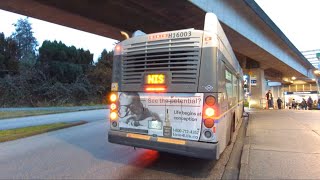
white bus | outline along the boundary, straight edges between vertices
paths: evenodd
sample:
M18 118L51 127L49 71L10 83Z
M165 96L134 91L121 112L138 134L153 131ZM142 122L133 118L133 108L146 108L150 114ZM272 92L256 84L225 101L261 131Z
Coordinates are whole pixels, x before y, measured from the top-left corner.
M107 134L109 142L131 146L157 150L189 156L208 159L217 159L231 140L232 135L236 128L240 124L243 111L243 74L240 66L217 18L213 13L206 13L204 30L188 29L149 34L136 33L130 38L123 41L116 45L114 52L112 83L110 99L110 129Z

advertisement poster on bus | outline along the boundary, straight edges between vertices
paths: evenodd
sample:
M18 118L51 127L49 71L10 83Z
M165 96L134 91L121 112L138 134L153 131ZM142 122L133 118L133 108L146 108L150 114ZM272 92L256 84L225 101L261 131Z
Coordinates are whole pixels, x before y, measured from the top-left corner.
M119 119L119 126L121 130L160 136L192 140L197 140L199 139L202 120L203 94L201 93L148 93L126 92L118 93L119 99L119 109L118 113Z

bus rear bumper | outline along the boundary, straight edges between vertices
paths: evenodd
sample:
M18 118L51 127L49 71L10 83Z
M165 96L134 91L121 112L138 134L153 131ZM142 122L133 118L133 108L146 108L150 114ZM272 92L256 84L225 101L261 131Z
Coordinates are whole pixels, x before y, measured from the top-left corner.
M145 139L128 137L129 133L119 131L109 130L108 135L108 140L109 142L119 144L143 148L156 150L161 151L178 154L193 157L207 159L216 159L217 156L218 144L201 142L196 141L182 140L180 140L186 143L182 144L173 143L165 142L159 142L157 137L147 136L145 137L150 137L149 141Z

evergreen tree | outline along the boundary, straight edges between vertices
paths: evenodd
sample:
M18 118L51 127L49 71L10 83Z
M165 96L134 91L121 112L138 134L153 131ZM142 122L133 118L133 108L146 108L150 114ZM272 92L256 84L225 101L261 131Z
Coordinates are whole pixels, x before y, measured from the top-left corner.
M100 98L106 95L107 92L110 91L111 80L112 72L112 68L113 60L112 62L113 56L113 51L108 52L106 49L104 49L101 54L101 55L98 59L98 61L95 66L93 70L88 74L88 77L91 83L95 86L97 95L101 96L100 97Z
M13 32L12 37L17 43L18 49L18 60L23 61L35 61L36 57L36 49L38 45L38 43L36 39L33 35L31 24L27 18L23 19L19 19L15 25L14 23L15 28L15 32Z
M86 51L82 49L77 49L73 46L69 47L60 41L61 42L53 41L54 42L48 41L44 41L42 45L39 49L39 61L42 66L47 68L44 69L46 74L49 74L50 78L54 78L58 81L64 83L71 83L76 81L78 77L84 76L88 70L90 66L92 66L93 59L93 55L88 50Z
M17 46L16 42L12 39L10 38L6 38L3 33L0 33L0 77L2 77L6 74L14 74L18 73L18 69L17 52Z

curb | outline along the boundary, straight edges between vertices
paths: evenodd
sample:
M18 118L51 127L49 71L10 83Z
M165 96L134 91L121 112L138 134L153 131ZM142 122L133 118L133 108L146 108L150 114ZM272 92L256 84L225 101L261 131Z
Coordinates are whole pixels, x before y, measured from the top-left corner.
M241 157L240 166L240 171L238 180L239 179L249 179L249 159L250 145L246 144L248 145L244 145L243 148Z
M240 170L239 174L238 179L249 179L249 163L250 145L250 138L249 140L251 122L249 116L249 112L248 114L248 119L246 128L245 133L245 140L244 145L242 149L242 151L240 163Z

